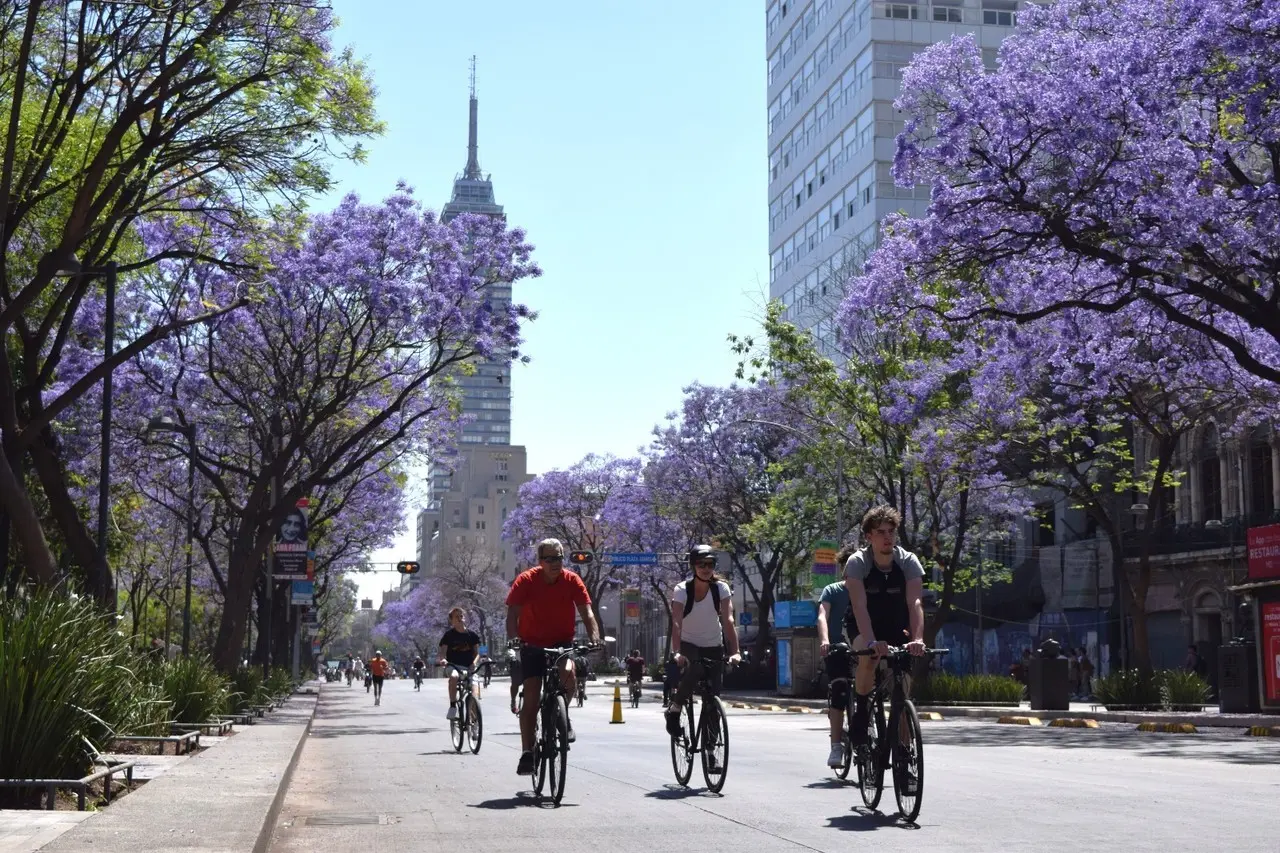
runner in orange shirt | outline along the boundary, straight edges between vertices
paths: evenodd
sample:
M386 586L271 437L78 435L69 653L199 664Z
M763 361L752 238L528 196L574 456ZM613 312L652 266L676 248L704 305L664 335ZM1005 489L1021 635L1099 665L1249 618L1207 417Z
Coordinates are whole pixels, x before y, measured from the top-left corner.
M375 700L374 705L380 705L380 699L382 691L383 681L390 669L390 664L382 655L382 651L376 650L370 662L370 668L373 684L373 689Z

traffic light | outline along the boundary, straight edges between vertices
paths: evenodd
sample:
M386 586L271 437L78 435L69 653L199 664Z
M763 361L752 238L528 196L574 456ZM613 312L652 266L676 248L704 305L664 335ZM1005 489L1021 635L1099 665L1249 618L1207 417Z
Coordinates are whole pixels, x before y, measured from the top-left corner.
M586 565L593 562L593 554L589 551L574 551L570 553L570 563L577 565Z
M416 574L420 571L420 566L418 562L414 561L402 561L397 564L397 571L403 574L411 575Z

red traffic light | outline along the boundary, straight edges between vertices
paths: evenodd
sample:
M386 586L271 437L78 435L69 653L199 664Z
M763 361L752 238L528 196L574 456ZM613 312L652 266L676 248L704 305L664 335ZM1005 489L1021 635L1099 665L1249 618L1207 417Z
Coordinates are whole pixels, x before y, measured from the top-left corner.
M591 552L587 551L574 551L570 553L570 563L577 565L585 565L593 562L593 556Z
M397 571L403 574L407 574L411 575L420 572L420 566L418 562L414 561L402 561L397 564Z

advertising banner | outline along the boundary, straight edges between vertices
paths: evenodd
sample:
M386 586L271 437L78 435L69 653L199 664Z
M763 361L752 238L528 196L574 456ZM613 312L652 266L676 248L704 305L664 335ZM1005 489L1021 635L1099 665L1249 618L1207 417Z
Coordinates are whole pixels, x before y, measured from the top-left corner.
M305 510L300 507L294 507L279 525L273 547L272 573L277 580L313 580L313 561L314 553L310 551L308 543L308 519Z
M1266 705L1280 705L1280 601L1259 602L1260 641Z
M295 580L292 582L291 599L291 604L296 605L305 605L309 606L313 604L314 584L312 581L302 580Z
M1253 581L1275 578L1280 578L1280 523L1260 527L1248 528L1247 533L1248 559L1248 580Z
M639 625L641 621L641 591L637 588L629 588L622 591L622 603L624 619L624 624L631 626Z
M836 559L838 544L832 540L819 540L815 545L813 551L813 575L827 577L833 580L837 572L837 563Z

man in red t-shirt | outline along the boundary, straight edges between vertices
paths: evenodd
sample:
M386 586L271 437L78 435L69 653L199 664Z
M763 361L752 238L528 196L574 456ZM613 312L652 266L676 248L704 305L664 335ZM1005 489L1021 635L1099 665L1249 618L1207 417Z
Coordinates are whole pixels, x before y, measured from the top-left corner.
M522 643L521 656L524 696L520 717L522 748L517 773L530 776L534 771L534 735L542 682L547 667L542 648L572 646L576 624L575 608L587 628L590 642L599 643L599 630L590 606L590 596L579 575L563 570L564 548L558 539L546 539L539 543L537 550L539 565L522 572L513 583L506 600L508 609L506 631L508 637L518 637ZM567 657L559 674L565 692L572 697L576 690L576 675L573 659ZM569 743L575 740L570 722L568 732Z

